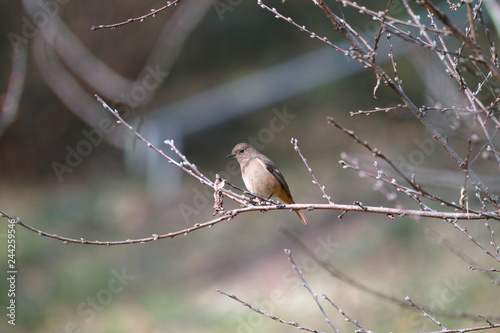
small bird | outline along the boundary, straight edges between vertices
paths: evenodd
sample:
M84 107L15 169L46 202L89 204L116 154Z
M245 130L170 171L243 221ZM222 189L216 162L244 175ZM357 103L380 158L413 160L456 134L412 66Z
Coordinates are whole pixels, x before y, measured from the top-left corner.
M242 177L245 185L249 191L261 197L269 199L273 196L276 196L287 204L295 204L288 186L283 176L271 159L261 153L248 143L238 143L233 149L231 154L227 155L228 158L233 157L239 162L241 169ZM296 209L295 212L299 217L302 223L307 226L308 222L302 211Z

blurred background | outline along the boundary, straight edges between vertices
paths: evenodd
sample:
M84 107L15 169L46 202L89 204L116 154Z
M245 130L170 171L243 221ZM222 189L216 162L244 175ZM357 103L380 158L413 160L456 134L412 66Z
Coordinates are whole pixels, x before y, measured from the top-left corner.
M329 115L381 150L398 165L411 172L417 170L426 175L417 180L435 193L456 202L463 177L408 110L351 117L350 112L395 106L401 101L383 85L374 97L375 76L357 63L282 20L278 20L254 1L186 1L155 16L114 29L91 30L92 26L115 23L147 13L165 4L157 1L0 1L0 92L4 108L0 114L0 208L39 230L77 239L124 240L177 231L212 219L213 195L196 180L181 172L126 131L92 96L98 93L148 140L174 157L163 141L172 138L183 154L212 180L217 172L236 185L244 186L234 161L225 158L237 142L251 142L275 162L289 182L296 203L326 203L290 142L291 137L298 139L302 153L334 202L350 204L355 200L367 205L394 206L373 188L373 183L338 164L342 151L368 165L372 164L372 155L325 121ZM2 310L1 332L293 332L296 328L277 323L216 292L217 288L289 321L325 332L330 330L313 299L302 286L282 249L289 248L311 287L320 296L324 292L352 318L373 331L429 331L439 329L414 310L409 310L353 286L331 275L282 232L284 227L324 260L364 285L403 301L409 295L417 303L431 307L442 321L451 327L468 327L480 324L463 318L439 317L443 312L491 314L498 310L498 296L491 292L490 276L469 269L469 265L427 234L413 219L348 213L341 220L335 211L306 211L310 226L306 228L288 210L238 215L239 218L175 238L136 245L104 246L64 244L17 227L17 316L16 327L7 324ZM417 106L430 102L453 106L461 103L454 84L433 54L392 38L400 77L407 93ZM316 33L345 46L329 21L313 2L266 1L286 16ZM439 221L422 221L487 268L492 263L454 227ZM465 154L468 145L454 132L466 119L435 118L458 151ZM351 9L343 10L367 37L377 34L379 25ZM477 162L477 168L495 192L498 181L492 164ZM335 325L343 331L354 328L324 301L323 304ZM481 223L463 223L478 239L488 243L488 235ZM391 73L392 64L386 62L387 38L381 38L380 63ZM1 225L0 244L6 249L7 223ZM394 5L392 16L406 18L400 3ZM464 8L452 13L463 23ZM2 309L8 301L6 291L0 294ZM225 209L237 208L236 203L225 201ZM401 197L410 209L418 206Z

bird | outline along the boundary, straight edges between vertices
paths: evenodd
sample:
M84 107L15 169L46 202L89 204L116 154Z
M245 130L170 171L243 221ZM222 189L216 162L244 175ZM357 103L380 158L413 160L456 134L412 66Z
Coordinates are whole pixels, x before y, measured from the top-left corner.
M271 159L261 153L250 144L246 143L238 143L233 149L231 154L227 155L228 158L234 158L239 162L243 181L247 189L252 193L261 197L269 199L273 196L277 197L287 204L293 204L295 203L290 191L289 187L282 174ZM301 210L294 210L304 225L308 226L308 221Z

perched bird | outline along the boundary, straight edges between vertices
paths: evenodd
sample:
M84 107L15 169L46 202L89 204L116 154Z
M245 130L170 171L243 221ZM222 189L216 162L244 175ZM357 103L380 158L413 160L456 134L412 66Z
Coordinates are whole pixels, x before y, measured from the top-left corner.
M273 196L277 197L287 204L295 204L288 186L283 176L272 160L258 151L251 145L247 143L238 143L233 149L231 154L226 157L234 157L240 164L242 176L245 185L249 191L261 197L269 199ZM304 225L308 225L308 221L301 210L294 210Z

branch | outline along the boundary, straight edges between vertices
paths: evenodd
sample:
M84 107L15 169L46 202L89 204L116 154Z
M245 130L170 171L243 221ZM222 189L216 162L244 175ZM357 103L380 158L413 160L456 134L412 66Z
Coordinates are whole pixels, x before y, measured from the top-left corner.
M331 196L327 195L325 191L325 186L320 185L315 176L312 170L307 163L306 159L305 159L300 150L298 146L298 140L292 138L291 142L294 146L294 148L297 152L311 175L313 179L313 184L317 185L322 193L324 198L328 201L329 204L334 204L331 200Z
M278 322L292 326L305 331L317 333L326 333L314 329L310 329L302 326L296 322L292 322L284 320L278 317L252 305L238 298L237 296L228 294L218 289L216 289L216 291L230 298L239 302L243 305L249 308L253 311L272 319Z
M412 217L412 219L423 228L426 234L434 238L437 242L439 244L444 246L454 254L469 265L470 269L474 269L473 267L487 275L489 278L493 279L494 277L491 270L484 269L472 258L450 241L443 235L439 233L432 228L420 218L416 216ZM359 173L361 178L368 178L372 183L374 189L384 195L388 201L394 204L398 208L406 208L398 199L394 192L386 190L384 186L381 186L381 182L385 182L385 180L368 172L357 164L349 166L353 168ZM400 189L401 185L397 185L394 181L387 182L387 185L396 186L396 191L401 191L410 196L407 192L410 190ZM491 230L490 235L494 248L495 246L493 231ZM484 224L489 228L489 222L487 219ZM354 164L355 160L349 163ZM342 158L346 158L349 156L345 156Z
M314 0L315 3L322 9L333 24L336 30L343 34L346 39L351 43L353 47L360 55L355 57L350 55L353 59L357 60L360 58L364 59L365 65L373 70L378 78L382 78L385 82L402 100L407 108L411 110L417 118L440 144L445 150L451 158L470 178L473 184L479 187L484 194L488 197L490 201L496 208L500 208L500 202L498 196L490 192L489 188L483 183L473 170L468 167L464 161L453 148L449 145L447 141L437 130L426 117L424 112L420 111L405 93L401 87L393 81L380 65L371 59L368 52L364 50L353 34L349 30L345 29L345 22L335 15L322 0ZM500 69L496 68L499 73L500 78Z
M350 276L343 272L345 271L334 266L329 262L323 259L319 258L317 254L303 243L300 238L297 237L286 228L282 228L281 231L288 239L309 257L315 260L315 262L332 276L348 284L353 287L366 293L397 305L405 309L409 309L411 306L406 302L401 299L374 289ZM424 308L427 312L444 316L451 318L466 318L470 320L478 320L478 316L475 314L468 313L461 311L456 313L443 311L439 309L435 311L431 308L428 309ZM491 315L496 319L500 319L500 315Z
M447 330L449 330L445 327L438 321L434 318L428 314L426 312L422 307L416 304L407 296L405 299L407 300L412 307L414 307L420 311L424 317L425 317L432 321L437 325L442 328L443 331Z
M118 123L123 124L140 140L171 163L197 179L203 184L212 187L216 196L216 213L221 217L202 223L197 223L193 227L160 235L154 234L150 237L117 241L105 241L70 238L46 232L29 225L0 210L0 215L14 221L21 226L42 236L59 240L65 243L70 243L96 245L117 245L137 243L141 244L159 239L170 238L204 228L212 226L225 220L229 220L239 214L253 211L288 210L310 210L319 209L344 211L342 215L349 211L383 214L391 218L395 216L414 216L434 218L446 220L478 220L489 218L500 220L499 215L489 212L465 212L461 213L432 211L428 210L413 210L397 208L367 206L357 201L351 205L330 203L326 204L277 204L270 200L262 200L259 205L249 206L249 199L230 190L225 189L220 185L226 183L223 179L219 179L216 184L201 173L175 146L172 140L164 141L181 160L180 163L153 145L136 131L121 117L117 111L112 109L99 96L95 95L97 100L118 119ZM240 203L243 207L225 212L223 209L221 196L225 196L234 201ZM365 147L370 147L365 143ZM298 150L303 160L305 160Z
M433 317L428 314L422 307L416 304L408 297L404 298L409 302L411 306L417 308L422 314L422 315L430 320L443 329L441 331L427 332L430 333L462 333L467 332L480 331L495 328L500 328L500 324L494 324L487 320L484 316L481 315L477 316L487 321L489 325L485 326L469 328L455 329L449 329L445 327L438 321Z
M483 52L479 45L472 40L468 37L455 25L451 21L447 16L432 3L428 0L423 0L423 5L427 8L446 26L452 31L453 35L459 39L462 42L479 58L481 62L485 64L495 77L500 81L500 68L489 59Z
M134 18L129 18L128 20L118 23L111 24L105 25L92 26L91 29L92 31L100 29L114 29L121 26L134 22L138 21L142 22L146 19L150 17L153 17L160 12L172 6L174 6L178 4L181 0L175 0L171 2L169 0L166 5L158 9L152 9L150 13Z
M160 235L154 234L150 237L117 241L101 241L97 240L93 241L82 238L78 239L70 238L46 232L29 225L1 210L0 215L10 220L14 220L19 225L40 235L62 241L65 243L70 243L94 245L115 245L132 244L137 243L141 244L159 239L170 238L181 235L186 235L191 232L203 228L210 227L223 221L232 219L239 214L253 211L257 211L261 212L279 210L332 210L371 213L386 215L391 217L398 216L402 217L409 216L414 216L434 218L446 220L450 219L457 220L481 220L487 217L485 215L472 213L460 213L429 211L413 210L372 206L366 206L361 203L356 203L351 205L339 204L270 204L262 205L249 206L226 211L224 215L216 219L202 223L197 223L192 227ZM223 194L230 193L236 194L228 190L224 190Z
M330 326L336 333L339 333L339 331L333 324L319 302L317 294L313 292L307 283L304 277L302 272L297 266L294 261L292 257L291 252L289 249L285 249L285 252L288 257L290 262L291 262L292 266L299 276L302 281L303 285L309 292L317 304L324 316L326 321Z
M233 218L230 212L226 215L204 223L197 223L192 227L177 231L159 235L160 234L154 234L150 237L117 241L109 241L89 240L82 238L78 239L70 238L45 232L24 223L18 218L16 218L0 210L0 216L8 218L12 222L38 234L42 236L62 241L65 244L72 243L76 244L109 246L114 245L137 244L142 244L158 240L158 239L173 238L180 235L186 235L193 231L207 227L209 228L225 220L229 220Z
M359 328L360 329L355 332L364 333L373 333L370 331L368 331L363 328L358 322L359 321L351 319L343 310L342 310L332 301L328 297L328 296L324 294L323 293L322 298L328 301L334 308L338 310L340 314L341 314L345 317L346 321L350 322Z
M460 333L473 332L491 329L496 328L500 328L500 324L493 324L493 325L477 327L468 328L458 329L444 329L446 330L427 332L428 333Z
M430 133L435 140L441 145L450 157L466 174L474 185L478 187L488 198L495 207L500 209L500 200L497 194L491 193L487 185L483 183L479 177L468 166L455 150L449 144L447 139L443 137L427 118L424 112L419 110L398 84L394 82L378 63L373 60L371 56L373 50L369 44L344 20L333 13L323 0L313 0L314 4L318 5L330 20L337 31L341 33L352 45L351 51L347 51L329 42L327 38L319 38L315 33L308 30L296 23L290 17L286 18L275 9L277 8L271 8L263 4L262 0L257 0L258 5L274 14L276 18L282 19L303 31L307 31L312 38L316 38L326 43L347 56L361 63L367 68L371 68L376 75L377 81L381 80L399 96L404 103L405 107L411 110L415 116ZM482 56L479 60L484 60ZM500 74L500 69L496 69Z
M449 202L424 190L421 186L414 181L414 179L410 179L400 170L394 164L391 160L384 155L381 151L376 148L371 147L366 141L362 141L353 131L347 129L342 126L331 117L327 117L328 123L333 125L340 130L351 137L352 137L355 142L361 145L371 152L374 156L381 159L391 166L392 169L410 185L417 195L421 195L431 200L445 205L457 209L463 210L462 206ZM498 219L498 212L480 212L469 209L465 212L473 212L477 214L481 214L496 219ZM399 186L394 179L387 180L387 182L395 186Z

